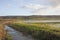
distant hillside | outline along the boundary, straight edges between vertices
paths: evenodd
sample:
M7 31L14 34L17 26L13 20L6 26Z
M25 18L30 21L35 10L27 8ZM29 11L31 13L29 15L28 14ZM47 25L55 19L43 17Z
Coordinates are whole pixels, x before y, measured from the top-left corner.
M55 15L51 16L41 16L34 15L30 16L0 16L0 18L5 19L15 19L26 20L60 20L60 14L59 16Z

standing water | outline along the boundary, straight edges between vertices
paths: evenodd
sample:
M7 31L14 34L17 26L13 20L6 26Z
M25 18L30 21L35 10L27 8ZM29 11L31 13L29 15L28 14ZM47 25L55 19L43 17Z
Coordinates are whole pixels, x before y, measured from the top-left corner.
M22 33L19 32L10 27L9 28L6 24L5 26L5 30L7 30L7 33L11 36L12 40L32 40L32 38L30 37L22 36Z

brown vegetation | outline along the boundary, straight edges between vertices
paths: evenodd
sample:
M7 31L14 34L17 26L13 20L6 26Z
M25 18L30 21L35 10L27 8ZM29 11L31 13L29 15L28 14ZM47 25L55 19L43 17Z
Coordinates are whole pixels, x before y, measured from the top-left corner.
M5 38L6 32L3 27L4 26L0 24L0 40L4 40Z

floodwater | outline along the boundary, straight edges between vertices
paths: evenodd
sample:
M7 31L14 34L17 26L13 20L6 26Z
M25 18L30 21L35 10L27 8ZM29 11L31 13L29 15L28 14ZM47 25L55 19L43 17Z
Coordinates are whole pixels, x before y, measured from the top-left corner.
M31 22L60 22L60 20L27 20L23 22L28 22L26 23Z
M7 33L11 36L12 40L33 40L31 36L25 37L27 36L22 36L22 33L17 31L14 29L6 25L5 26L5 30L7 30ZM33 21L27 20L29 21L23 21L28 23L31 22L60 22L60 20L45 20ZM60 24L55 24L56 27L60 27Z
M53 26L60 28L60 24L56 24Z
M5 26L5 30L7 30L7 33L11 36L12 40L34 40L30 37L32 36L25 37L27 36L22 36L22 33L19 32L10 27L6 25Z

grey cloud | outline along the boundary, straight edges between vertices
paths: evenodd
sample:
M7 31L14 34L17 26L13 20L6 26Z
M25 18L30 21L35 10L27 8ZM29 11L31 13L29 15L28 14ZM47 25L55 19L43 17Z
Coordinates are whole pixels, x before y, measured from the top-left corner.
M32 13L36 13L40 11L45 10L48 8L46 7L42 8L40 8L31 12Z
M60 0L34 0L38 2L44 2L42 3L47 2L53 6L60 5Z
M41 7L41 9L39 5L39 9L37 5L37 8L37 10L35 6L35 8L35 10L34 8L35 5L36 7L36 5L32 4L34 5L28 5L28 6L25 5L21 8L28 8L29 10L29 6L31 10L32 9L34 9L34 11L30 12L33 14L37 14L35 15L39 14L37 15L44 14L42 15L49 14L49 15L52 14L50 15L55 14L59 14L60 12L59 13L60 9L59 11L60 5L59 7L60 3L60 0L34 0L32 1L42 2L40 1L44 2L42 3L47 2L51 4L50 6L46 5L46 7L43 5L45 7ZM47 6L48 6L48 7L47 8ZM31 8L31 7L32 7L32 8Z
M60 5L60 0L48 0L46 1L53 3L51 4L55 6L56 5Z

